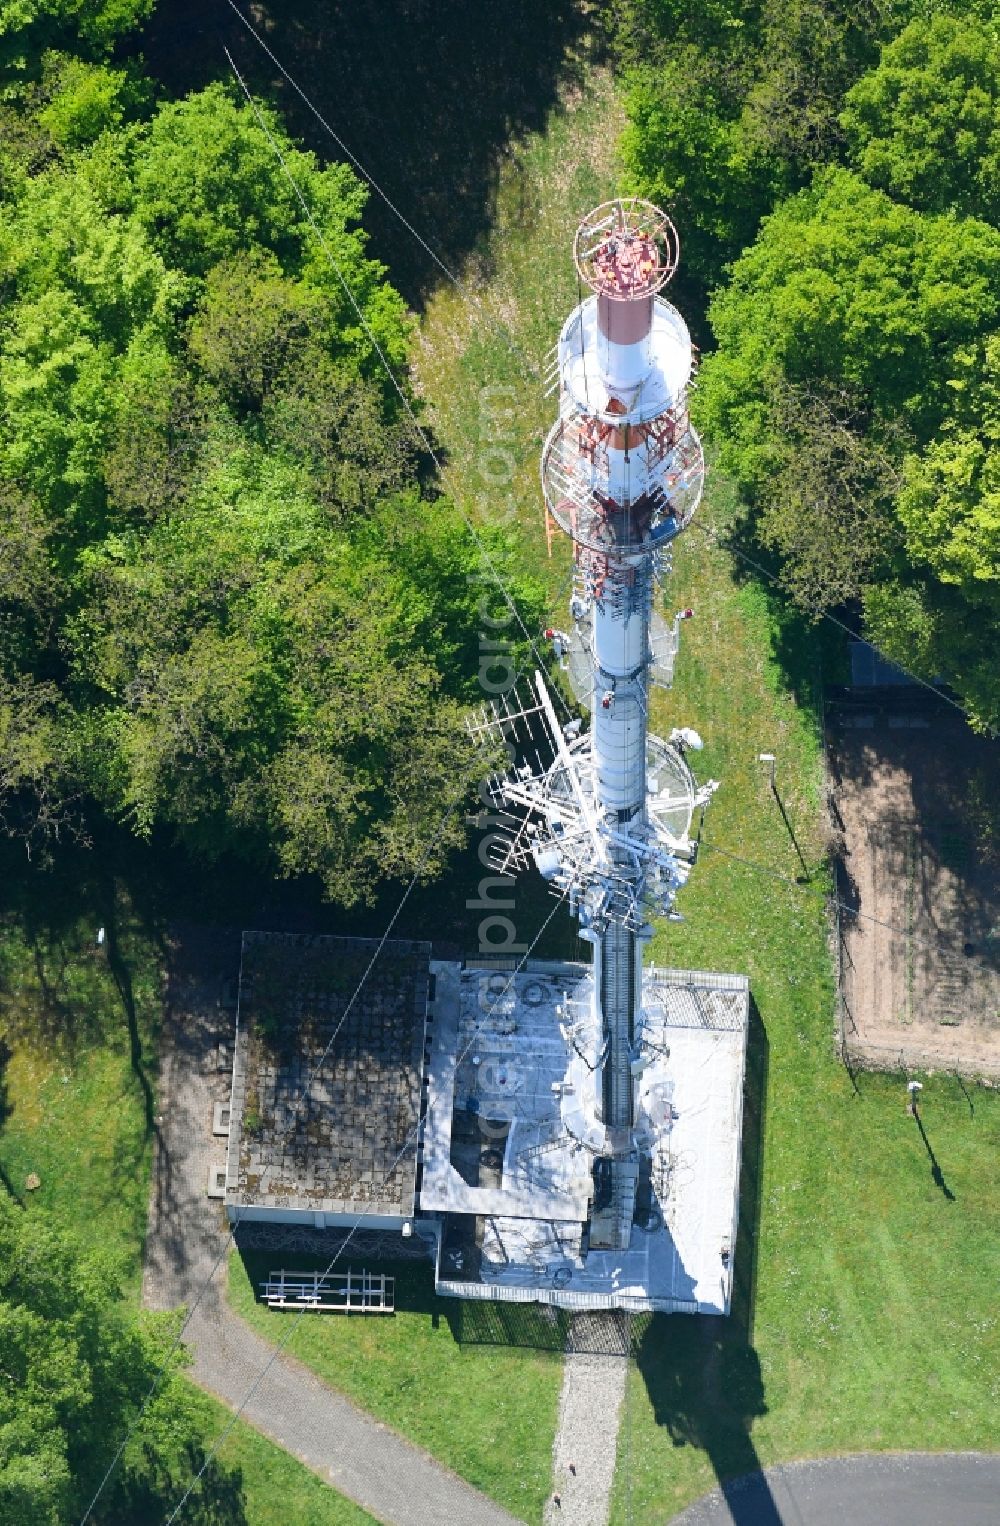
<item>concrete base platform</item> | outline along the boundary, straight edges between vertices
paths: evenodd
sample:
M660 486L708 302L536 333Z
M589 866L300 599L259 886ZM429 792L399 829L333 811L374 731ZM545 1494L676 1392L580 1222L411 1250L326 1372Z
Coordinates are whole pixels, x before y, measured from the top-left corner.
M607 1133L600 1122L591 1061L597 1046L591 966L531 961L518 973L433 963L434 995L429 1008L428 1105L424 1128L420 1212L439 1221L437 1292L465 1298L543 1302L566 1307L728 1313L737 1220L743 1080L749 1004L748 982L741 976L648 967L643 972L642 1018L637 1040L636 1121L631 1147L639 1182L629 1246L616 1252L590 1249L589 1234L595 1196L594 1160L609 1148Z

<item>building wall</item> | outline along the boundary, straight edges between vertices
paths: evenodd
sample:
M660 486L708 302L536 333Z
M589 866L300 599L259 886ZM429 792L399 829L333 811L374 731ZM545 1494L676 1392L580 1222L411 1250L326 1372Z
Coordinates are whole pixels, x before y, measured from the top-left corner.
M310 1228L356 1228L360 1231L376 1230L401 1232L403 1224L408 1221L403 1216L365 1215L317 1211L312 1209L289 1207L276 1207L227 1201L226 1212L230 1223L245 1222L285 1223Z

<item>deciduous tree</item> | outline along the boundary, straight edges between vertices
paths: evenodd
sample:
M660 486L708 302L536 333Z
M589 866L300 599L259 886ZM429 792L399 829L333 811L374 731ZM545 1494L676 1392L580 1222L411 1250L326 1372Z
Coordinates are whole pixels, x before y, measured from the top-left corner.
M859 80L847 94L842 118L855 166L867 182L920 209L943 213L950 211L995 222L1000 221L1000 49L995 28L980 23L974 15L937 15L914 20L884 48L878 66Z
M104 1526L164 1522L173 1502L205 1459L191 1404L175 1375L179 1362L167 1359L173 1319L150 1316L140 1322L123 1298L117 1270L99 1251L82 1257L73 1242L34 1213L21 1208L0 1188L0 1505L0 1521L15 1526L61 1526L82 1516L164 1363L168 1363L167 1377L100 1499L93 1519ZM192 1497L192 1518L207 1525L245 1526L239 1480L213 1461L206 1472L208 1487Z

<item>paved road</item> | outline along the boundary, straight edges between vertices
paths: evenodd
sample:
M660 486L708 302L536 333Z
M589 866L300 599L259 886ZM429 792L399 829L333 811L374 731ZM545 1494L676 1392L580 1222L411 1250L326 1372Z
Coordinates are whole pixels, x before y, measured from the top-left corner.
M225 1246L227 1232L220 1204L205 1197L209 1164L223 1162L225 1141L212 1137L213 1102L228 1098L228 1078L214 1064L218 1042L231 1028L232 1013L221 1013L216 1003L221 979L237 969L239 937L193 931L185 935L171 983L165 1027L159 1098L161 1120L156 1141L144 1280L144 1302L156 1309L192 1303ZM383 1522L399 1526L516 1526L515 1519L429 1456L322 1383L305 1368L282 1353L246 1404L244 1413L254 1425ZM226 1262L224 1257L184 1332L193 1360L190 1376L234 1408L244 1401L274 1350L231 1311L225 1301Z
M250 1422L378 1519L399 1526L515 1526L515 1519L424 1453L331 1390L305 1368L281 1354L242 1411ZM274 1350L233 1313L210 1311L203 1317L196 1313L186 1334L194 1355L191 1377L233 1407L242 1403Z
M670 1526L997 1526L1000 1521L1000 1457L967 1453L938 1454L876 1454L814 1460L773 1468L734 1482L711 1494L675 1518Z

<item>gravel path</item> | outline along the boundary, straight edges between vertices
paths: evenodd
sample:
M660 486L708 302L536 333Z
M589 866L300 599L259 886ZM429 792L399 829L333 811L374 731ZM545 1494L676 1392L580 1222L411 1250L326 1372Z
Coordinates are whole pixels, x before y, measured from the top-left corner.
M628 1361L622 1357L572 1353L565 1356L558 1424L553 1451L553 1494L546 1505L544 1526L606 1526L615 1464L619 1416L628 1373Z
M814 1460L777 1467L734 1481L713 1492L675 1518L671 1526L842 1526L853 1521L868 1526L996 1526L1000 1516L1000 1456L953 1454L873 1454Z
M205 1196L209 1165L224 1161L225 1141L212 1136L213 1104L228 1097L228 1076L216 1067L217 1044L231 1032L235 1015L217 1006L222 979L235 973L239 952L239 934L186 930L173 972L164 1035L159 1094L160 1120L156 1142L143 1289L146 1306L164 1309L192 1303L217 1262L218 1268L188 1324L184 1339L192 1351L191 1377L234 1408L243 1402L274 1350L231 1311L225 1301L227 1227L221 1205ZM515 1519L425 1453L327 1387L309 1371L282 1352L244 1406L244 1413L254 1425L383 1522L402 1526L516 1526Z

